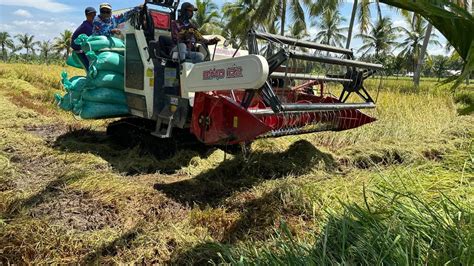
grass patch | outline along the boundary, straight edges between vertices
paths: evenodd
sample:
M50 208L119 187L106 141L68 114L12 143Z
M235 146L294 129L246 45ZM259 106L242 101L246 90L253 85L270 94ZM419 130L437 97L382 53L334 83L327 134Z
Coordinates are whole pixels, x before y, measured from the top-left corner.
M457 93L456 93L454 98L456 103L457 103L461 106L458 109L459 114L462 115L469 115L473 113L474 111L474 91L472 90L461 90Z
M469 265L473 263L474 257L473 243L474 239L473 223L474 211L471 206L463 204L461 200L442 196L438 201L428 201L412 193L405 193L385 187L380 187L364 197L366 204L353 203L349 204L341 202L342 212L328 211L328 218L320 232L314 235L315 241L303 241L294 237L284 222L272 239L272 245L261 248L257 246L250 246L235 250L222 245L219 253L224 262L242 265L316 265L355 264L372 265L376 264L407 265L430 264L434 265L447 264Z

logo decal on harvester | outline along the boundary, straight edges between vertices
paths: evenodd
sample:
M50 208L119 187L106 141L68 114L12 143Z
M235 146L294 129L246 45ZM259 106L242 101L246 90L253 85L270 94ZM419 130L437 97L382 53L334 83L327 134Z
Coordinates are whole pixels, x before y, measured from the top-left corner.
M226 78L236 78L243 77L242 70L244 69L240 66L234 66L226 69L216 69L214 68L209 70L203 71L203 80L211 80L215 79L218 80Z
M236 78L243 77L242 73L242 69L243 70L241 66L235 66L227 69L227 78Z
M210 80L214 79L219 80L225 78L225 69L215 69L215 68L203 72L203 80Z

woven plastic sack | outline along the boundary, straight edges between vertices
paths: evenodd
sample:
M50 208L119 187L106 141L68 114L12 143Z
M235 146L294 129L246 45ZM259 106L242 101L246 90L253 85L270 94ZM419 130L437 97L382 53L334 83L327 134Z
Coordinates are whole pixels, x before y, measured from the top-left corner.
M89 80L89 84L93 87L111 88L113 89L124 90L124 78L123 74L115 73L117 72L107 71L99 71L95 77L96 78L90 79Z
M67 65L71 66L76 68L85 69L85 67L80 60L78 56L75 52L72 52L72 53L68 58L66 62Z
M64 96L58 95L60 94L55 94L54 96L58 106L62 109L66 111L70 111L72 110L74 106L72 98L70 94L68 93L67 92Z
M125 46L123 41L119 39L114 37L100 36L96 35L90 36L84 35L86 34L81 34L74 40L75 44L79 45L83 51L87 52L88 51L98 51L103 49L112 48L124 48Z
M85 101L81 101L74 107L73 112L78 115L83 119L91 119L108 118L124 116L129 114L128 107L125 105L118 104L100 103Z
M69 79L68 78L67 72L62 72L61 75L62 78L61 81L66 91L70 91L72 90L76 91L80 91L86 87L88 83L88 81L86 77L80 76L76 76Z
M89 73L93 78L97 76L98 71L113 71L117 73L124 74L124 58L122 55L112 52L102 52L97 55L93 52L87 52L86 54L90 62Z
M105 103L127 105L126 96L124 92L116 89L104 88L90 88L83 90L81 96L83 101L103 103Z

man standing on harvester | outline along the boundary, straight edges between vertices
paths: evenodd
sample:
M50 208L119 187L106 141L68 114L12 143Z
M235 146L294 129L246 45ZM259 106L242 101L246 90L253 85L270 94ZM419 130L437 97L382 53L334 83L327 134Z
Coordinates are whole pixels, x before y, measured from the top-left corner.
M71 47L73 50L78 56L84 66L88 67L89 63L88 59L84 53L81 49L81 47L74 42L77 37L82 34L86 34L88 36L92 35L93 27L93 22L96 15L96 10L92 7L87 7L85 10L86 19L75 31L72 36L71 41Z
M104 3L100 5L100 14L94 19L93 24L93 35L98 35L111 36L114 34L120 34L120 30L117 28L119 24L123 23L129 19L131 15L140 11L141 7L142 6L138 6L122 14L118 15L112 15L112 6L108 3Z

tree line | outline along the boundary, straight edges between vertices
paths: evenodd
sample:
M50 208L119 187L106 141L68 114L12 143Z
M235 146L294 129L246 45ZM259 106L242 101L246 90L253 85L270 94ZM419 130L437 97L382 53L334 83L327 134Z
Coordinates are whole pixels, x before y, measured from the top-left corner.
M221 10L210 0L196 0L197 9L193 19L203 34L220 34L230 40L232 45L236 47L245 40L247 31L251 27L270 32L340 47L348 46L354 26L354 21L350 21L349 28L341 25L347 21L339 11L341 0L300 1L278 0L238 0L224 4ZM430 34L429 24L419 15L412 13L400 11L401 16L407 26L395 26L392 20L382 14L378 0L358 0L354 6L354 14L359 26L359 33L353 37L362 40L362 46L356 50L357 56L369 61L381 63L385 65L389 74L398 75L415 72L422 50L422 45L426 38L431 47L441 47L437 34ZM52 41L35 42L34 35L24 34L13 36L6 32L0 32L0 41L3 61L35 61L49 63L64 60L70 53L71 31L66 30ZM448 70L458 70L462 68L462 61L449 44L444 48L450 56L432 55L428 51L423 58L422 73L426 76L445 77ZM376 6L377 18L374 22L370 21L372 5ZM313 26L317 26L318 32L312 36L309 30ZM25 54L18 54L21 49Z
M57 63L63 61L65 61L70 54L71 50L70 46L71 42L72 33L70 30L66 30L53 40L41 41L36 41L35 36L27 33L23 34L18 34L14 36L11 35L7 32L0 32L0 43L2 60L10 62L30 62L32 61L38 63ZM23 49L24 53L20 54L20 53Z

